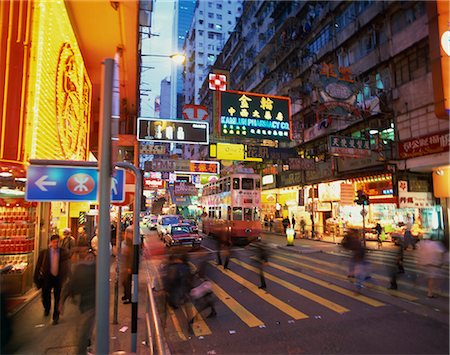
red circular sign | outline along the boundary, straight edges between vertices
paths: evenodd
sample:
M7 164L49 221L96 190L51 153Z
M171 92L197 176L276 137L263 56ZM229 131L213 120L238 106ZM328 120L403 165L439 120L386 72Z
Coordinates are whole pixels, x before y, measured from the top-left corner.
M93 178L89 175L84 173L73 174L67 181L67 186L71 193L72 193L76 195L84 195L88 194L94 190L95 186L95 182Z

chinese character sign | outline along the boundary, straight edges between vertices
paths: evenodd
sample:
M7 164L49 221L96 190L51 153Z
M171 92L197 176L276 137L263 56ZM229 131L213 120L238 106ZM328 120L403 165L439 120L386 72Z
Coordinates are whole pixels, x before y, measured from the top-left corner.
M246 92L225 91L220 93L220 127L222 136L227 136L276 140L281 141L289 141L291 137L290 99L286 97L282 97L250 93Z
M329 150L331 154L342 156L359 157L363 157L370 156L371 152L370 147L370 141L365 139L349 137L337 136L329 136Z

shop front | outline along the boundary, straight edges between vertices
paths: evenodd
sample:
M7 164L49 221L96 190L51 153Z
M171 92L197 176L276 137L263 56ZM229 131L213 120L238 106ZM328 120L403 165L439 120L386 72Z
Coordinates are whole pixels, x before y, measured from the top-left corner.
M71 225L71 209L68 203L30 202L24 200L25 192L26 170L30 159L87 160L91 101L91 85L76 38L63 2L32 1L4 3L0 4L8 24L9 35L1 36L1 48L0 71L4 85L0 89L3 107L1 118L0 132L3 138L0 144L0 266L8 271L2 275L2 291L12 295L24 294L32 287L32 275L39 250L47 247L49 235Z

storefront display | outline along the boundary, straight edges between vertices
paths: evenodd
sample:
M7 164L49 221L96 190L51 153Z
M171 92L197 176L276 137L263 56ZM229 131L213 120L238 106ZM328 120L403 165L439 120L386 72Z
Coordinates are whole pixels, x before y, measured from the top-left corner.
M24 294L32 285L33 261L33 253L35 246L36 206L22 201L15 204L8 203L0 207L0 268L8 270L3 275L2 291L12 295Z

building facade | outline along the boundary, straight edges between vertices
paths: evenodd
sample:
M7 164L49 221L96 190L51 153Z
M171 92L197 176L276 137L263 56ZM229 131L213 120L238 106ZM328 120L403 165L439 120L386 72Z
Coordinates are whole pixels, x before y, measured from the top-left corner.
M174 2L174 25L173 32L174 36L173 43L175 43L174 53L182 53L184 44L187 38L196 6L196 0L178 0ZM173 97L172 101L176 103L176 114L174 118L182 118L184 78L183 74L184 66L173 66L172 68L171 78L177 78L173 80L173 88L172 86Z
M193 18L185 44L185 53L187 58L185 70L184 99L184 103L195 104L199 104L199 91L205 79L207 79L211 68L215 62L218 54L222 52L223 46L233 31L236 23L242 12L242 0L202 1L197 1Z
M448 18L448 9L439 8L439 2L382 2L370 1L245 1L239 22L214 64L214 69L229 71L228 89L289 97L291 101L291 120L292 141L278 146L297 149L297 157L293 159L270 159L264 146L253 157L265 157L265 172L276 175L275 185L271 184L263 194L263 214L295 217L296 221L304 220L310 231L321 234L335 233L343 223L361 228L363 224L370 227L379 222L391 233L402 233L402 226L412 219L418 233L430 233L448 241L448 190L441 191L442 186L448 186L449 144L449 114L438 115L435 110L437 81L449 73L434 75L432 49L440 40L433 27L439 16ZM201 89L199 102L212 109L214 100L205 80ZM367 196L370 204L361 216L361 206L353 202L359 189ZM266 142L246 139L244 143L261 145ZM227 141L216 131L218 141ZM437 58L448 61L448 54ZM437 177L446 181L437 184ZM218 118L211 115L210 119L215 122Z

